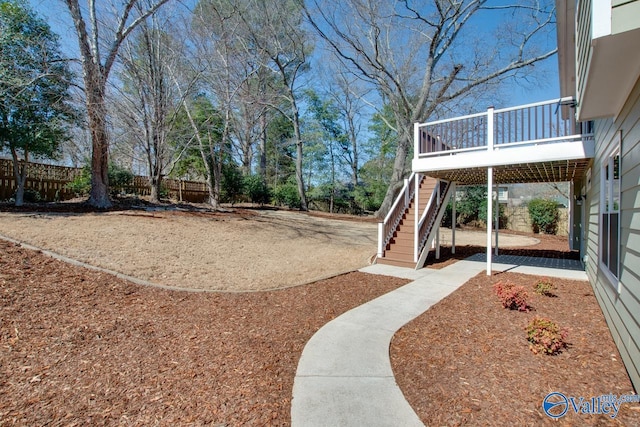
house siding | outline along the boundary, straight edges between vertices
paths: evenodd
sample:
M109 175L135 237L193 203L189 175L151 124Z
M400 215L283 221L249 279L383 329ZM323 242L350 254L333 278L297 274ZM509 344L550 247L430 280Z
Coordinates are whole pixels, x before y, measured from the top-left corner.
M612 17L611 15L612 35L639 28L638 17L640 14L640 0L636 0L634 1L616 1L612 2Z
M587 273L617 346L636 390L640 390L640 268L640 189L640 81L638 81L626 102L620 114L615 118L595 121L596 154L592 170L592 185L587 197L588 213ZM614 146L616 135L621 131L620 162L621 190L620 243L620 262L619 283L612 283L599 264L599 235L600 189L602 162L607 160L610 153Z

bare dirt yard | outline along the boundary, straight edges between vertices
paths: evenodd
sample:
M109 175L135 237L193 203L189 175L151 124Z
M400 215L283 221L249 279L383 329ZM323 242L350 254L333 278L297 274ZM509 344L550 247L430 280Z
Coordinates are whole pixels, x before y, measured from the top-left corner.
M309 283L366 266L374 259L377 246L377 225L375 220L341 215L321 215L279 210L230 209L226 212L217 212L202 208L194 211L172 207L148 207L144 209L123 209L104 212L67 212L27 211L0 212L0 234L25 243L92 265L161 285L180 288L233 291L269 290ZM468 231L458 234L457 240L463 244L482 244L486 239L485 233ZM523 246L538 243L535 238L504 235L500 245ZM442 233L442 242L450 242L450 230Z
M299 286L270 291L196 293L138 285L106 273L76 266L0 240L0 425L106 425L163 426L186 425L241 426L289 425L292 387L297 364L304 345L321 326L346 311L405 284L406 280L354 272ZM529 288L535 277L508 274L477 277L397 333L391 348L393 368L403 392L427 425L640 425L639 405L625 404L616 420L606 416L568 416L553 424L541 411L542 398L552 390L583 397L632 392L631 385L588 283L555 280L557 298L533 298L534 312L520 313L504 310L491 292L492 282L506 278ZM197 282L183 270L173 272L164 265L179 266L167 236L179 236L180 251L201 248L181 261L188 265L198 259L226 273L198 272L208 289L254 289L280 287L312 280L315 272L287 283L291 269L269 277L268 266L255 269L249 280L230 281L234 277L244 278L253 263L227 257L233 246L261 246L257 254L282 267L284 256L297 257L295 262L316 257L315 247L338 242L325 252L339 256L362 249L344 269L365 265L375 250L375 224L347 218L337 221L300 214L260 213L245 209L230 213L122 210L103 213L84 212L80 209L56 208L58 213L14 211L1 214L1 232L28 239L15 230L33 228L30 243L62 252L68 243L73 255L123 272L145 271L146 278L173 286L194 287ZM533 314L550 315L569 331L570 347L557 356L536 356L528 350L522 324ZM552 236L512 235L512 243L525 242L529 246L504 249L513 255L573 257L564 238ZM430 260L430 267L440 268L484 248L460 241L454 256L444 247L441 260ZM115 260L103 247L80 244L94 233L114 242L108 248L121 253ZM162 243L161 260L146 261L158 240ZM335 236L337 228L353 226L353 239ZM318 221L320 232L311 232L309 221ZM145 269L125 266L144 261ZM330 264L316 274L330 275ZM261 234L261 229L275 229L275 234ZM156 237L134 243L150 233ZM285 242L298 249L287 251Z
M287 211L234 209L226 213L204 210L195 211L150 209L146 210L120 210L100 213L22 212L0 213L0 234L74 259L161 285L193 289L241 291L274 289L302 284L360 268L369 264L376 251L376 224L372 222L335 220Z

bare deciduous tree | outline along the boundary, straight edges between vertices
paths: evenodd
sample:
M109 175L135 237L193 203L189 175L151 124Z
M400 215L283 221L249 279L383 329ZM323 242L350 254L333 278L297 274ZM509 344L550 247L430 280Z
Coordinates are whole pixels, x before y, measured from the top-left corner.
M530 0L494 8L485 0L407 0L390 2L382 0L346 0L339 2L328 0L314 0L306 2L298 0L305 9L308 20L321 37L339 57L343 65L355 75L375 88L394 113L395 124L387 123L399 134L391 183L377 216L384 216L390 207L406 171L407 158L411 149L413 122L424 122L441 108L451 108L452 104L486 85L511 77L518 71L526 72L527 67L554 55L556 48L544 50L544 38L552 28L553 5ZM509 12L509 20L518 24L510 28L501 27L492 32L482 28L492 26L491 13L498 20Z
M182 101L176 94L176 89L171 79L170 73L177 68L177 55L172 54L179 49L171 45L176 41L167 30L170 26L168 20L155 14L139 26L139 31L124 44L122 57L123 69L120 75L122 81L113 100L115 108L114 115L122 120L124 135L130 146L131 158L136 158L141 149L147 168L147 174L151 188L150 201L158 202L163 175L169 171L181 151L170 145L167 140Z
M107 111L105 101L107 80L117 57L120 47L126 38L134 29L168 0L157 0L149 3L146 9L135 8L140 0L126 0L120 8L113 4L113 10L119 11L114 28L110 27L100 18L96 0L87 0L86 8L83 12L78 0L64 0L73 20L78 40L82 64L86 106L92 144L91 175L91 187L89 205L103 209L111 206L108 188L108 166L109 140L106 121ZM104 36L108 34L111 40L107 42ZM85 16L88 12L88 22Z
M353 76L349 76L345 71L337 70L333 73L336 83L329 86L329 95L332 99L334 104L341 113L342 124L349 146L342 147L342 156L350 168L351 176L351 182L353 186L357 186L359 182L360 154L360 146L361 130L364 120L364 114L365 104L361 99L367 95L367 90L363 88Z
M305 187L303 176L303 141L300 123L300 110L297 97L298 85L302 74L308 67L307 57L311 49L309 38L302 28L302 10L295 0L283 1L276 0L262 1L251 0L247 2L249 7L243 8L242 15L246 30L250 36L248 40L250 44L257 47L269 61L264 64L278 79L278 86L271 89L279 94L278 102L268 104L279 112L291 122L293 126L296 151L296 179L300 201L301 210L308 210Z

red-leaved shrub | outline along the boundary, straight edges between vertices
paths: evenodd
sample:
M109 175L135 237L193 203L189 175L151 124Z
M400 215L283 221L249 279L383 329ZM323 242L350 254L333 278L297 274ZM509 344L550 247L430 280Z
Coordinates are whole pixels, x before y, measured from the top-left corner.
M523 286L517 286L511 282L508 281L500 282L495 283L493 287L495 292L500 299L504 308L507 308L512 310L529 311L529 307L527 303L528 298L528 294Z

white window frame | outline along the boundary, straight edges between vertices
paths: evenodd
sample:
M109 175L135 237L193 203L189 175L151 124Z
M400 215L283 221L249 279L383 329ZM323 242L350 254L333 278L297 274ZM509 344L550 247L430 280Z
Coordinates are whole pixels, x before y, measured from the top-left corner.
M621 178L621 159L620 155L621 141L621 132L617 132L612 142L613 147L607 155L603 156L603 160L600 171L600 205L598 222L599 224L599 244L598 261L600 268L614 289L619 293L620 291L620 258L621 246L620 242L621 196L620 186ZM603 259L606 244L607 253L611 247L610 242L610 233L604 230L605 223L603 219L604 215L608 215L607 224L609 224L614 214L617 214L617 226L615 231L617 234L616 261L616 274L611 269L611 258L605 263ZM617 155L618 159L618 186L616 195L614 181L614 160ZM617 208L615 203L609 203L617 199Z

